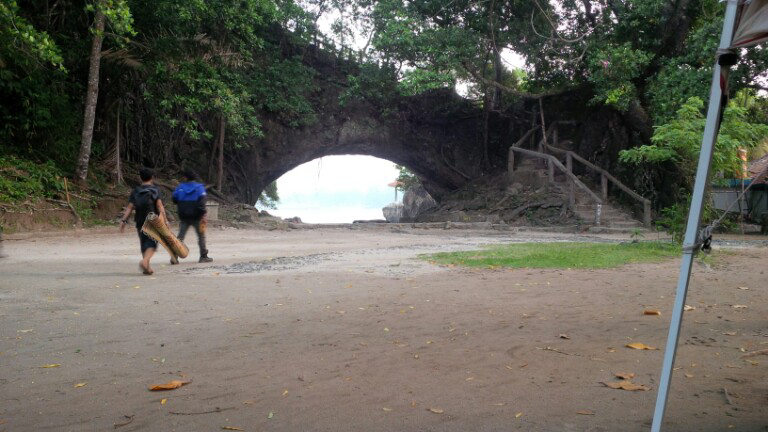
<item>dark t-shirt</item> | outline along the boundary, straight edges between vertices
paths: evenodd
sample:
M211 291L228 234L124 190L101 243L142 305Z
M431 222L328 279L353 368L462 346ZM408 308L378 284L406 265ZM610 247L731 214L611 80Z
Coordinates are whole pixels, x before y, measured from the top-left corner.
M157 213L157 201L161 199L160 191L153 185L140 185L133 190L128 201L133 204L135 209L135 222L137 228L141 228L143 225L149 212L153 212Z

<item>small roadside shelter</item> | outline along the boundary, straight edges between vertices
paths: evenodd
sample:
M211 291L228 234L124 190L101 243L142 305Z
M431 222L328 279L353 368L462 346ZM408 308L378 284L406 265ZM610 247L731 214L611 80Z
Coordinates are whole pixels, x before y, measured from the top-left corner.
M753 220L762 222L765 229L765 223L764 219L768 217L768 175L762 174L768 170L768 153L760 158L750 163L748 169L751 187L747 199L749 214Z

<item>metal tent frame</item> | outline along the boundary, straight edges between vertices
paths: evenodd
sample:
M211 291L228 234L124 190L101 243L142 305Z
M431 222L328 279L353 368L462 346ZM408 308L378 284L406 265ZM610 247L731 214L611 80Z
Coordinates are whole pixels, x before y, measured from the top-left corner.
M704 242L708 242L709 233L700 233L700 225L706 187L715 143L720 126L721 112L726 102L728 77L731 64L735 63L735 54L728 50L736 46L753 45L768 38L765 21L757 33L751 28L747 38L734 42L739 7L746 4L751 14L750 20L762 20L768 14L768 0L727 0L723 29L720 40L718 54L713 73L708 110L692 198L683 245L683 254L664 357L660 381L652 425L652 432L659 432L663 423L676 354L685 304L694 256ZM750 22L748 26L754 26L754 22ZM744 29L738 28L740 34Z

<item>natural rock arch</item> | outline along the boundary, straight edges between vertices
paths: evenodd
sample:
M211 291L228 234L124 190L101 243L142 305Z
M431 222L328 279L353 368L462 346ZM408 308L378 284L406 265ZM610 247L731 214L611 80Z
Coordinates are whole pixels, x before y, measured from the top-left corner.
M438 201L447 193L483 176L497 174L505 170L508 148L540 120L540 107L544 107L547 123L566 120L568 125L561 128L561 139L568 140L570 148L607 169L612 169L621 177L623 171L616 166L617 151L647 142L647 131L629 116L603 106L590 106L591 91L585 88L539 99L519 99L502 112L492 111L485 116L481 106L458 95L451 89L435 90L411 97L402 97L390 102L386 109L363 100L353 100L341 105L340 97L345 88L349 69L355 67L323 51L313 49L304 59L316 70L315 81L317 90L312 97L317 119L313 124L300 128L285 125L267 115L263 121L263 137L250 143L245 149L236 151L227 164L232 182L231 192L244 202L253 203L266 186L299 165L324 156L349 154L374 156L405 166L418 175L427 191Z
M403 101L410 113L398 118L385 118L370 104L359 102L321 112L316 123L302 129L292 129L273 121L264 122L264 137L239 155L236 164L244 166L239 170L246 180L248 191L238 194L249 202L268 184L299 165L324 156L339 155L369 155L405 166L420 177L431 194L438 196L457 188L478 175L477 165L482 162L482 154L473 145L482 133L481 124L474 112L476 108L449 92L439 92L423 98L415 98ZM443 108L451 105L455 110L438 117L428 111L430 106ZM230 166L230 171L238 168Z

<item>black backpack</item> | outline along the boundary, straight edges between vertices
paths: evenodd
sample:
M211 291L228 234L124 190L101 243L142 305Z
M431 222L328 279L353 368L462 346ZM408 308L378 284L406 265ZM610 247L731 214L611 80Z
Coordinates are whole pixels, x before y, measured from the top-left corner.
M154 187L145 187L137 190L135 198L135 208L137 214L148 214L149 212L153 212L157 213L156 205L155 204L159 196L159 191Z

